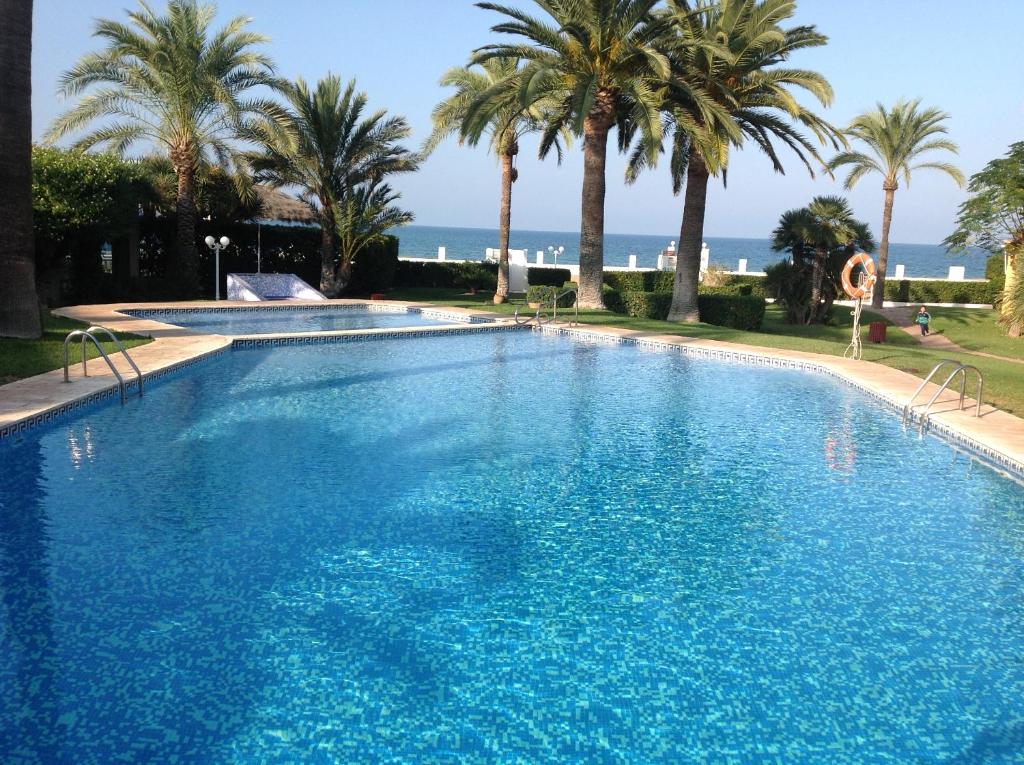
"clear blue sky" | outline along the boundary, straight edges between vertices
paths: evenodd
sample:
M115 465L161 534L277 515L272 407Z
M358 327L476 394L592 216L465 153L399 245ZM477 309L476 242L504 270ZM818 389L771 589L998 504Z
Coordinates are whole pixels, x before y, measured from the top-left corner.
M831 39L827 47L804 53L794 64L820 70L832 82L837 98L825 116L840 126L879 100L888 104L900 97L918 97L951 113L951 137L961 145L959 165L969 175L1003 152L1012 141L1024 139L1024 79L1020 59L1019 30L1024 27L1024 3L1017 0L930 1L904 0L799 0L799 23L813 23ZM473 48L497 38L488 30L498 15L475 8L470 0L248 0L221 0L218 5L222 19L241 14L253 17L253 28L273 38L268 48L283 76L314 80L328 70L356 79L373 104L407 116L417 145L429 133L431 109L445 94L436 82L446 68L464 63ZM775 174L765 158L749 147L732 159L728 189L711 188L705 235L766 237L783 210L805 204L815 194L843 192L840 184L824 177L813 181L791 156L785 177ZM498 167L485 150L464 148L453 141L436 152L418 174L397 181L407 207L425 225L495 227L497 218ZM122 18L131 0L36 0L33 66L33 122L37 139L63 106L55 95L58 76L84 53L97 47L90 35L95 17ZM577 230L582 163L579 150L570 151L563 165L535 160L535 143L526 143L519 162L520 178L513 191L513 226L524 229ZM623 161L614 155L609 164L606 228L610 232L677 235L683 200L672 196L666 170L658 169L630 188L621 183ZM945 176L923 172L897 194L892 236L896 242L933 243L947 235L964 194ZM849 196L856 212L879 232L882 198L878 177L867 177Z

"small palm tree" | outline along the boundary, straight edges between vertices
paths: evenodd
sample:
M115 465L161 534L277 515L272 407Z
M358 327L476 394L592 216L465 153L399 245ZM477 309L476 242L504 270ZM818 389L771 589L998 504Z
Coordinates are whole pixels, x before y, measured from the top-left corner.
M921 169L936 169L950 176L958 186L963 186L965 181L963 173L951 163L936 161L917 162L921 155L933 151L946 151L956 154L959 150L955 143L941 136L948 132L943 123L949 118L948 114L934 107L920 108L920 98L912 101L898 101L891 110L879 103L874 110L856 117L845 132L848 136L864 144L868 151L845 151L838 154L829 164L832 170L845 166L852 167L844 183L845 189L852 189L861 178L871 172L878 172L883 178L884 203L877 280L872 302L873 307L882 308L888 256L888 247L894 197L901 177L909 187L912 172Z
M149 140L170 157L177 179L177 237L178 275L186 289L194 290L197 284L197 266L195 185L197 170L205 163L239 167L243 159L233 140L247 133L253 116L272 117L281 114L275 102L247 95L254 87L278 85L270 58L254 49L268 39L247 29L250 19L238 16L217 32L210 30L216 7L191 0L171 0L163 17L142 1L139 10L127 13L131 25L104 18L96 22L94 35L107 42L105 50L86 55L62 77L60 91L66 97L82 96L77 106L57 119L46 137L51 142L97 121L112 118L74 144L83 149L103 146L121 154L138 141ZM248 197L253 193L245 173L236 173L239 194Z
M368 183L357 186L340 197L337 207L337 233L339 244L339 274L337 281L343 289L351 280L351 269L359 255L370 245L381 240L388 230L414 222L414 214L400 209L394 204L401 196L385 183Z
M817 72L783 66L794 52L824 45L828 40L811 26L781 27L796 12L793 0L722 0L710 5L682 0L670 0L663 15L668 24L663 43L669 52L673 69L666 88L665 108L673 136L671 171L674 190L677 194L686 183L670 321L699 322L697 295L700 258L709 178L719 176L725 180L730 150L750 139L771 161L776 172L785 172L774 141L789 146L814 177L813 162L826 167L812 140L799 130L806 127L821 144L829 142L836 148L844 143L837 129L797 102L790 89L804 90L825 107L831 103L832 90L826 79ZM643 164L635 155L630 175Z
M551 22L538 19L519 9L488 2L477 3L479 7L501 13L508 19L494 26L492 31L522 37L526 43L484 45L473 58L477 64L495 58L522 59L521 100L523 107L540 102L552 105L540 142L540 155L545 156L565 128L583 137L584 167L581 208L579 306L589 308L603 308L602 290L606 153L608 136L612 126L620 127L620 139L629 132L622 129L632 126L641 132L650 162L655 160L662 133L660 114L661 95L658 84L669 76L668 60L656 45L662 31L651 12L660 0L534 0ZM476 141L492 122L494 104L485 98L471 107L466 136Z
M4 23L0 27L0 71L4 72L3 116L0 120L0 226L4 234L0 237L0 337L35 338L41 335L40 315L35 283L35 262L33 232L32 187L31 102L31 71L32 1L28 0L3 0L0 4L0 16Z
M490 150L499 158L501 169L501 189L499 219L499 265L497 287L494 297L495 304L504 302L508 298L509 282L508 250L510 237L512 184L518 179L518 171L514 166L519 150L519 141L524 135L541 129L545 115L541 104L537 103L523 107L519 95L521 85L519 59L498 57L488 59L478 66L456 67L445 73L439 82L443 86L456 88L456 92L435 107L432 116L433 130L424 147L424 152L431 152L446 138L457 133L462 141L475 145L479 139L466 139L467 133L473 132L467 120L476 103L484 100L489 101L487 110ZM560 159L561 147L556 145Z
M808 325L824 319L835 297L835 290L827 288L835 281L838 269L830 267L832 259L844 260L858 248L870 250L874 247L872 235L866 224L856 219L848 203L844 198L835 196L818 196L806 207L784 213L773 233L772 248L777 251L790 251L793 256L794 277L799 278L799 272L804 270L806 256L810 253L812 257L810 280L809 304L804 311L793 312L791 305L791 316L802 312Z
M413 171L418 168L419 156L403 147L399 142L409 137L411 130L404 117L390 116L382 109L365 116L367 95L357 91L354 79L343 88L339 77L329 73L312 90L302 78L282 88L288 105L282 120L284 131L277 131L277 120L266 121L255 130L262 150L249 156L249 160L258 180L274 186L297 186L301 191L301 197L317 213L321 228L321 291L333 297L347 284L350 261L338 260L338 204L362 186L376 184L388 175Z

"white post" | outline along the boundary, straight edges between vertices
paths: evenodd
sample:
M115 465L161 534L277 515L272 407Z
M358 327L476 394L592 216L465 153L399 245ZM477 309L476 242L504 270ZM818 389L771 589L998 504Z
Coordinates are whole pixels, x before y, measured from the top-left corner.
M541 266L544 264L544 251L536 251L536 255L535 260L536 265Z
M710 250L706 242L702 244L700 259L699 272L701 279L709 266Z
M629 257L629 266L628 264L629 269L637 269L637 255L631 254Z
M446 249L443 245L438 248L438 255L437 257L439 261L444 261L446 258Z
M905 266L902 264L897 264L894 271L893 278L896 280L903 280L905 273Z
M738 273L743 274L747 272L748 259L739 259L738 266Z

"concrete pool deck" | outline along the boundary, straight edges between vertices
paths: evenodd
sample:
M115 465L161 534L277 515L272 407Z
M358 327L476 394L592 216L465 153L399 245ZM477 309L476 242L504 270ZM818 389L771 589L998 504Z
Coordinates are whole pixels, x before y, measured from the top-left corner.
M253 302L198 301L167 303L125 303L68 307L52 311L57 315L106 327L114 331L152 337L154 342L129 350L145 377L157 376L247 341L268 342L311 337L356 339L360 336L447 334L453 325L421 326L406 328L339 330L328 332L234 336L205 334L122 313L125 309L166 310L254 307ZM832 356L610 327L546 325L543 331L608 341L629 342L647 346L679 350L688 355L738 361L758 365L801 367L842 380L896 409L903 407L922 381L911 374L871 362L845 359ZM116 380L100 358L90 365L90 377L82 378L80 363L71 365L71 384L64 384L62 369L0 386L0 438L59 415L100 395L117 394ZM929 429L1020 477L1024 477L1024 420L983 404L980 417L973 417L976 402L968 397L966 410L959 410L959 392L947 389L931 409ZM380 307L434 311L461 317L460 331L486 331L511 325L514 320L484 311L405 301L372 301ZM336 300L328 301L295 301L258 306L270 309L367 305L366 300ZM124 373L128 365L114 354L111 358L128 381L133 375ZM929 384L918 400L926 402L939 387ZM474 318L488 323L467 323Z

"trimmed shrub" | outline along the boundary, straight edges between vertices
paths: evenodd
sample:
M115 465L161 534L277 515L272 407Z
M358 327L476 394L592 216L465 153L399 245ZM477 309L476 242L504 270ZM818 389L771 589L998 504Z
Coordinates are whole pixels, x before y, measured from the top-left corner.
M538 267L536 266L527 268L527 280L529 286L542 285L551 286L560 288L567 282L571 280L571 272L569 269L552 267Z
M992 295L994 300L999 300L1005 287L1005 276L1004 259L1002 255L994 255L987 258L986 265L985 276L989 281Z
M364 295L388 290L393 286L398 263L399 239L389 235L381 242L370 245L359 254L353 262L350 283L345 290L346 294L355 294Z
M746 294L733 294L709 291L699 294L698 302L701 320L706 323L743 330L760 330L766 311L766 302L763 297Z
M887 280L885 284L885 299L897 302L924 303L974 303L987 304L992 303L995 296L991 282L953 282L941 280Z
M604 273L604 283L614 290L623 291L672 292L675 273L671 271L609 271Z
M484 271L489 276L486 283L478 289L496 289L498 264L489 263L417 262L399 261L395 276L395 286L409 288L452 288L466 285L460 279L466 280L479 276L481 282ZM463 266L471 266L471 269L464 269Z
M762 325L766 309L765 298L737 292L744 285L736 285L732 290L722 289L702 291L697 298L702 322L744 330L758 330ZM604 292L605 305L612 311L640 318L663 320L667 318L671 305L671 292L651 292L609 289Z
M542 303L549 304L554 298L562 290L561 286L543 285L530 285L527 290L527 303ZM558 300L558 308L564 308L573 307L576 297L574 292L566 295L562 295Z
M455 275L454 280L456 285L471 291L482 290L495 290L497 286L497 265L481 262L452 263Z

